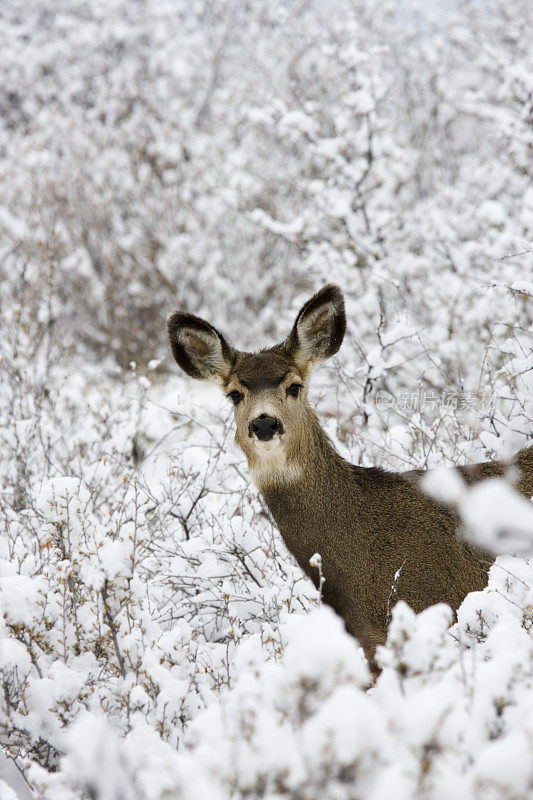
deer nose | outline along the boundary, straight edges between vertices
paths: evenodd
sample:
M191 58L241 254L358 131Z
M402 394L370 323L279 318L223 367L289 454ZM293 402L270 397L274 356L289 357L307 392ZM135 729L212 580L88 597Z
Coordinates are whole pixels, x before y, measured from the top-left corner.
M267 441L272 439L276 433L283 434L283 427L280 421L275 418L265 415L261 415L249 424L249 434L251 438L255 434L260 441Z

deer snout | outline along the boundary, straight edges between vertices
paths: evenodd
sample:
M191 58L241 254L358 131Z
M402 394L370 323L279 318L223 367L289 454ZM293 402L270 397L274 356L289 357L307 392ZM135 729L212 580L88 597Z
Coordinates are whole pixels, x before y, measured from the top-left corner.
M253 438L254 434L260 441L267 441L272 439L276 433L282 434L284 432L282 424L278 419L262 414L249 424L249 436Z

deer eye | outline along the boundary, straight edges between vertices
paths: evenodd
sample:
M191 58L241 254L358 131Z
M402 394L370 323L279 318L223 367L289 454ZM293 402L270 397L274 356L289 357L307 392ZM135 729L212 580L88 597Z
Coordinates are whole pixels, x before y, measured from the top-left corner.
M298 397L302 388L301 384L294 383L289 386L286 393L294 397Z
M227 395L232 401L234 405L237 405L243 398L243 394L240 392L236 390L234 390Z

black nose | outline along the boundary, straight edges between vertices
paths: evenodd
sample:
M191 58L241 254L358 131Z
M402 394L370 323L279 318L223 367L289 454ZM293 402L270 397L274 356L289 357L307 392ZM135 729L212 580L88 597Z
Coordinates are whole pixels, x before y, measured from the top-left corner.
M252 421L249 426L249 435L253 437L254 433L260 441L266 441L271 440L276 433L283 433L283 427L280 421L272 417L261 415L261 416Z

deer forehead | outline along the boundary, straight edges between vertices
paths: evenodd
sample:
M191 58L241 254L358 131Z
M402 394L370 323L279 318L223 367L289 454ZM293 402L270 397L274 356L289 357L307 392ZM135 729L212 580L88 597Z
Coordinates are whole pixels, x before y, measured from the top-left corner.
M260 393L270 389L276 389L289 375L299 378L299 373L288 357L281 352L273 350L254 354L240 353L231 378L236 380L252 393Z

